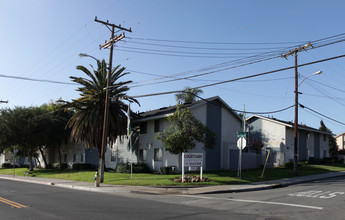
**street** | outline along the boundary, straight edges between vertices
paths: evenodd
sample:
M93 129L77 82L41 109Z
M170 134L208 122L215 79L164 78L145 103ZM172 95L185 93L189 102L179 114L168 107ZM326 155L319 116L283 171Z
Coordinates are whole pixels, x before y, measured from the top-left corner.
M345 196L345 177L331 179L267 190L237 193L211 194L187 195L159 195L124 193L109 194L72 190L29 183L1 180L0 185L0 205L1 219L102 219L197 219L327 219L343 219L345 212L343 207Z

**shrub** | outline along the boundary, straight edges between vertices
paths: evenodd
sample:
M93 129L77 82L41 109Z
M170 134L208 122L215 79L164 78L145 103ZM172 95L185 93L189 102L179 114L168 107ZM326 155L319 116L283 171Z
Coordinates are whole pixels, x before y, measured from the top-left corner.
M55 169L57 169L64 170L68 168L68 164L66 163L62 163L60 168L60 164L58 163L54 163L53 165L52 163L52 168Z
M28 164L22 164L18 167L23 168L29 168L31 166Z
M73 170L94 170L95 168L92 164L86 163L74 163L72 167Z
M294 167L294 162L285 162L284 164L284 168L289 168L290 169ZM300 167L304 166L308 164L308 161L301 161L297 163L297 166Z
M166 166L168 167L161 167L160 170L160 174L165 175L173 174L174 173L175 175L176 171L175 167L171 166Z
M146 164L142 162L135 164L133 164L133 172L136 173L151 173L151 171L147 164Z
M2 168L13 168L13 165L9 163L3 163L2 166Z
M134 173L150 173L151 171L148 166L144 163L141 162L141 163L136 164L132 164L133 172ZM131 171L131 167L130 163L124 163L117 165L116 170L117 173L130 173Z
M116 168L116 172L119 173L130 173L130 164L128 163L121 163L123 164L118 164Z

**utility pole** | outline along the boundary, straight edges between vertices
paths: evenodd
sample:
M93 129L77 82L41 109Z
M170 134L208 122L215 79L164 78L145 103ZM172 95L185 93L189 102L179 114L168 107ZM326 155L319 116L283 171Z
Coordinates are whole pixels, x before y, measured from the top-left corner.
M107 136L108 116L109 89L110 75L112 69L113 49L113 44L125 37L125 35L124 34L120 34L116 36L114 36L115 30L115 28L125 31L130 32L132 32L132 30L121 27L121 25L110 24L108 21L106 22L98 20L96 16L94 21L105 25L109 28L110 26L111 28L111 37L109 41L105 42L105 44L99 46L102 48L106 49L110 46L109 66L108 71L107 81L106 88L105 93L106 91L105 104L104 114L103 129L102 138L101 155L97 174L96 179L96 187L100 186L101 179L100 178L100 174L102 174L104 169L104 162L105 164L104 157L105 152L104 148L106 147ZM102 181L103 183L103 179L102 177Z
M287 59L287 56L294 55L295 57L295 110L294 129L294 160L293 175L296 176L297 176L298 156L298 93L298 73L297 56L299 51L305 50L309 47L313 46L311 45L313 44L309 43L301 47L295 49L286 54L285 54L280 57Z

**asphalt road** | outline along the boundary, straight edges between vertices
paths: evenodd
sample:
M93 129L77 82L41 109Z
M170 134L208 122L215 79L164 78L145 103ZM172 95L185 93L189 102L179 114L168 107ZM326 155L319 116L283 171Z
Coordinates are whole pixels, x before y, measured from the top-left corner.
M294 219L344 219L345 213L344 203L345 197L345 177L319 181L282 188L250 192L200 195L155 195L123 193L119 194L107 194L73 190L35 184L2 180L0 182L0 219L265 219L269 220Z

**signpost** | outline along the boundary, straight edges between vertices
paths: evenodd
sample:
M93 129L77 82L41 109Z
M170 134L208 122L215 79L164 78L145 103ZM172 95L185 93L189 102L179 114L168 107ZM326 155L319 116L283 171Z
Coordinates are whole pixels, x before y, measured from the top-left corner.
M246 129L245 124L246 126L245 110L245 106L244 109L242 121L242 130L237 134L238 138L239 138L237 142L237 147L239 148L239 152L238 169L238 174L239 180L241 183L241 176L242 166L241 168L242 162L242 150L245 145L246 147Z
M190 171L192 170L196 170L197 167L200 167L200 179L202 179L203 172L202 168L203 164L203 153L182 153L182 182L184 182L184 172L185 166L188 166Z
M15 177L15 157L19 150L18 149L14 149L13 156L13 177Z

